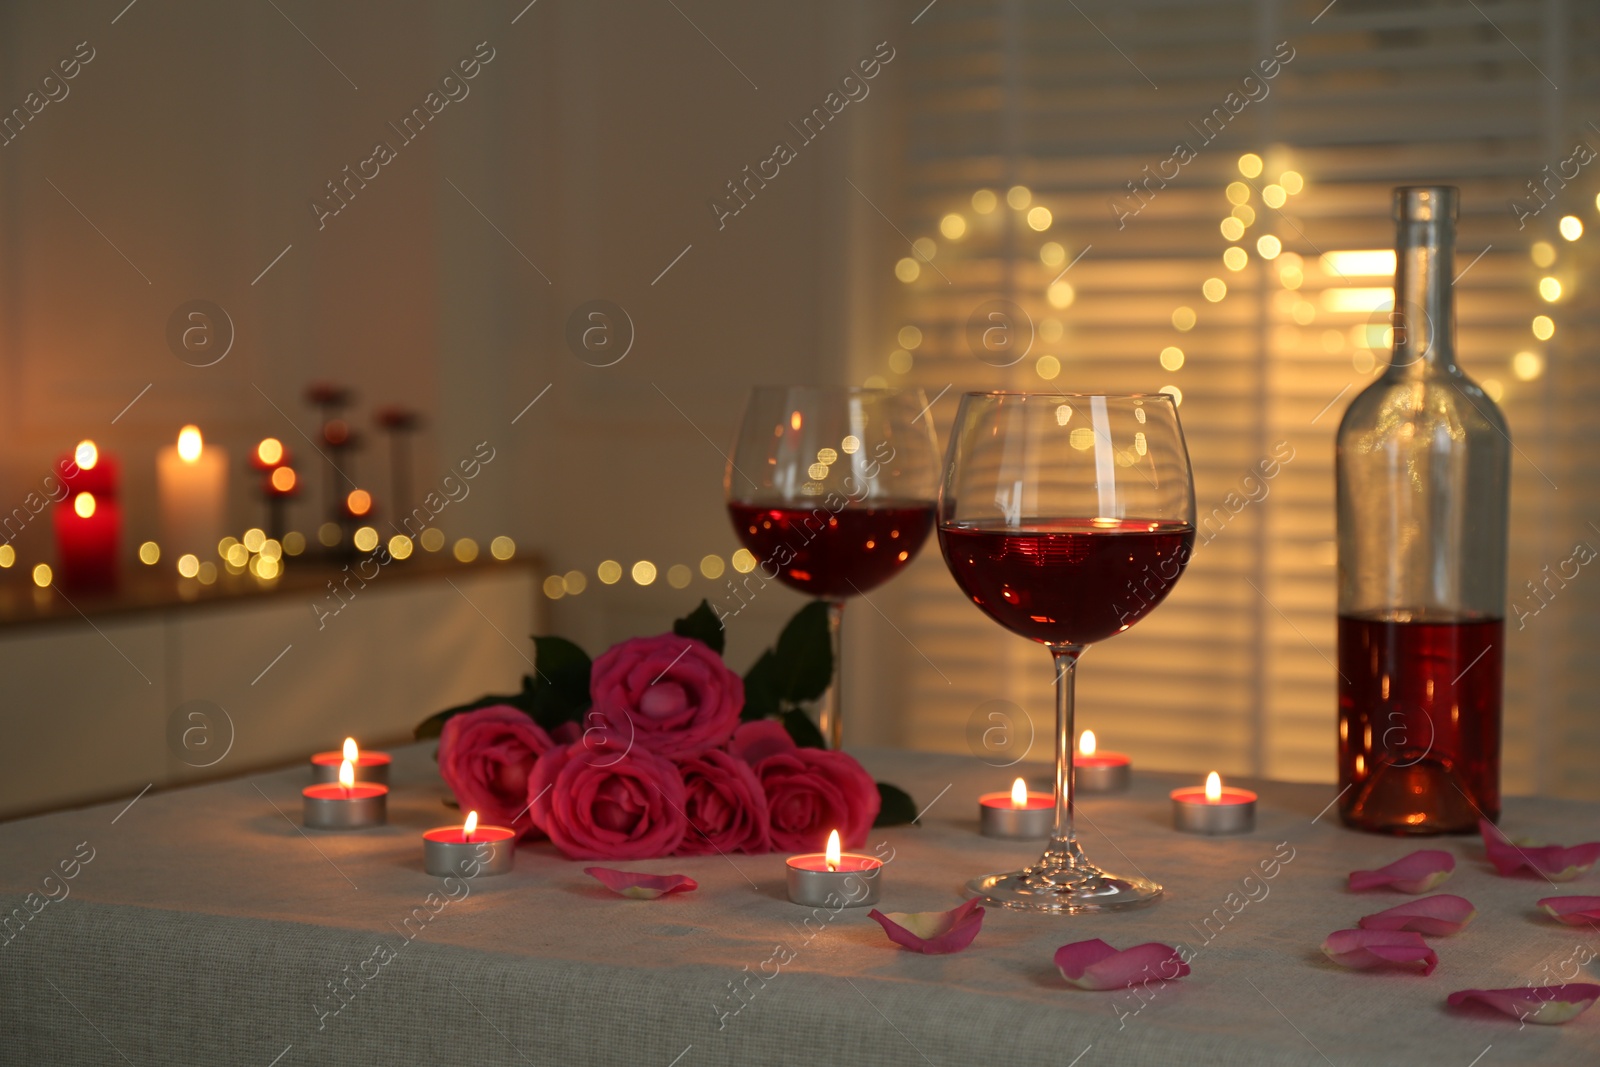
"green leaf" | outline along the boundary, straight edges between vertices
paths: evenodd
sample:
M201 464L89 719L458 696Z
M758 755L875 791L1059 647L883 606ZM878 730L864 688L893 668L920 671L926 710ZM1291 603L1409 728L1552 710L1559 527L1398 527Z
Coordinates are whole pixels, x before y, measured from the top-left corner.
M790 737L798 746L821 749L826 747L822 734L806 713L798 708L789 708L782 713L781 720Z
M725 645L725 627L705 599L688 615L674 621L672 631L676 635L700 640L720 655L723 653Z
M550 730L566 722L580 721L584 712L591 706L590 681L592 663L589 656L576 644L566 639L552 636L534 637L536 673L533 679L531 714L543 729Z
M741 717L745 722L775 717L780 711L777 672L777 660L774 651L767 649L744 676L745 702Z
M573 642L557 637L534 637L536 674L524 676L522 691L511 694L489 694L467 703L437 713L419 723L413 734L419 740L439 737L445 721L457 714L499 704L509 705L523 711L545 730L552 730L563 723L580 720L591 704L589 689L591 662L587 654Z
M828 621L828 604L817 599L802 608L783 629L776 646L776 689L780 699L791 704L801 704L818 699L825 693L833 679L833 653Z
M877 782L877 787L881 801L880 811L873 825L877 827L897 826L915 822L918 815L918 810L909 794L895 786L887 783Z

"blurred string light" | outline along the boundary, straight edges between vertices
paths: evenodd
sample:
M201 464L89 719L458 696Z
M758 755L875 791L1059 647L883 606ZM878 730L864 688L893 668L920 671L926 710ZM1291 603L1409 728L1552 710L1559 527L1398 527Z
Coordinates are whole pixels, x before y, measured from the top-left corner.
M1246 236L1259 219L1253 200L1272 210L1281 210L1307 187L1303 174L1286 168L1258 189L1253 183L1267 174L1267 162L1261 154L1247 151L1235 162L1241 179L1229 182L1222 191L1229 206L1218 227L1228 244L1221 253L1226 272L1244 272L1254 254L1262 264L1272 264L1282 289L1290 292L1300 289L1305 279L1304 259L1286 248L1280 235L1260 232L1250 242ZM950 242L964 238L979 217L993 214L1002 204L1019 214L1023 224L1042 235L1058 221L1049 206L1038 202L1032 189L1018 183L1003 191L980 187L969 196L973 219L956 209L939 216L937 231ZM1323 270L1345 277L1393 275L1393 251L1376 250L1333 253L1322 258ZM913 353L922 340L922 330L907 324L898 331L898 345L886 359L888 373L897 376L908 375L917 364ZM1076 304L1077 289L1058 274L1045 284L1046 303L1062 311ZM1037 254L1041 265L1052 270L1068 262L1068 248L1053 238L1041 243ZM1317 306L1306 299L1279 304L1298 326L1310 326L1317 320ZM1326 309L1342 311L1373 303L1371 293L1358 291L1347 296L1324 296ZM1056 379L1062 371L1062 360L1054 354L1042 353L1033 360L1034 373L1045 382ZM1212 275L1200 284L1200 295L1210 304L1225 301L1230 289L1223 277ZM1173 309L1170 320L1178 333L1193 331L1200 321L1194 306L1186 304ZM1049 316L1035 322L1035 338L1054 345L1064 333L1060 320ZM1182 348L1166 344L1156 357L1163 369L1175 373L1187 363ZM908 284L922 277L921 261L904 256L895 262L895 275ZM1338 330L1325 330L1322 347L1331 353L1344 350L1345 336ZM1561 233L1571 241L1582 235L1581 222L1571 215L1560 223ZM925 262L937 251L933 238L922 237L912 243ZM1560 298L1560 281L1553 279L1540 290L1549 303ZM867 387L887 387L889 377L876 373L865 377ZM1358 350L1368 349L1374 340L1369 329L1357 339ZM1173 384L1169 391L1180 404L1183 391ZM1546 327L1536 322L1535 331Z
M1250 251L1239 244L1257 220L1251 201L1259 194L1250 183L1267 172L1266 160L1254 151L1238 156L1238 173L1247 181L1232 181L1222 190L1230 209L1218 226L1229 245L1222 253L1222 266L1234 273L1250 266ZM1298 254L1284 252L1282 239L1274 234L1258 234L1253 247L1262 262L1277 261L1278 280L1286 290L1298 290L1304 280L1304 268ZM1035 202L1034 191L1025 185L1005 189L1005 206L1021 214L1022 222L1040 235L1053 227L1057 218L1048 206ZM1263 204L1276 211L1306 189L1306 179L1299 171L1285 170L1258 191ZM916 366L912 352L923 337L917 326L902 326L898 336L899 346L888 354L888 371L901 377ZM1058 274L1045 285L1045 300L1054 309L1066 309L1077 303L1077 289ZM938 230L948 240L958 240L968 234L969 221L960 211L950 211L939 218ZM1067 247L1057 240L1045 240L1037 251L1040 264L1053 270L1067 262ZM998 210L1003 197L993 189L977 189L971 196L971 209L980 217ZM1034 373L1047 382L1061 375L1061 357L1041 353L1034 361ZM1227 300L1227 282L1212 276L1200 285L1200 294L1212 305ZM1051 345L1063 336L1059 318L1044 318L1035 325L1035 337ZM1173 329L1186 334L1199 322L1194 308L1186 305L1172 310ZM922 277L922 266L908 257L894 263L894 275L908 285ZM1179 371L1187 360L1177 346L1164 346L1157 358L1164 371ZM1303 301L1290 308L1295 322L1305 325L1315 319L1315 307ZM862 384L876 390L889 385L886 374L870 374ZM930 259L934 241L923 236L913 246L926 242ZM1175 401L1182 404L1182 389L1169 387Z

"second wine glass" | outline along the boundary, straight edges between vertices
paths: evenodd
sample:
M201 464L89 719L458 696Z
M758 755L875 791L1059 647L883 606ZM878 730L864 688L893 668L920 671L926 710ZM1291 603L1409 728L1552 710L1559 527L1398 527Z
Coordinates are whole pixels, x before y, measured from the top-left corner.
M1022 870L985 876L968 883L968 891L1002 906L1064 914L1144 903L1161 894L1162 886L1141 875L1111 875L1088 860L1076 839L1073 815L1074 680L1078 659L1088 646L1125 631L1163 600L1181 575L1193 550L1195 509L1189 458L1171 396L1121 396L990 393L963 396L952 435L939 504L939 538L946 561L961 590L1000 626L1048 647L1055 662L1057 694L1055 827L1041 860Z
M724 484L729 513L739 539L754 558L761 576L827 601L835 672L821 714L819 727L830 749L842 747L840 630L845 598L864 594L902 570L923 546L933 526L937 453L927 401L921 390L781 386L753 388L726 468Z

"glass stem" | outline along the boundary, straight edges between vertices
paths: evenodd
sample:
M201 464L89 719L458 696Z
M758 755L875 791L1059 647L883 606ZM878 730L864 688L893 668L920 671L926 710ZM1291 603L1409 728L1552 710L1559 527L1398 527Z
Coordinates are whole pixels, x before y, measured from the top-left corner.
M1053 853L1070 862L1082 857L1076 842L1073 813L1075 798L1074 765L1074 696L1075 668L1084 646L1062 645L1051 647L1056 670L1056 700L1057 708L1055 824L1047 856Z
M843 600L827 600L828 622L833 670L832 683L825 698L820 714L819 728L829 749L836 751L842 749L842 643L841 638L842 618L845 606Z

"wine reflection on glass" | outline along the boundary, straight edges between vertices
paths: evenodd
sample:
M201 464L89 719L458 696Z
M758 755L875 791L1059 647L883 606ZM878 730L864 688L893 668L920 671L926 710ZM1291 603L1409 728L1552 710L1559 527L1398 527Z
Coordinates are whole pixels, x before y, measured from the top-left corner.
M754 557L762 580L776 580L827 603L833 655L833 680L821 711L820 730L831 749L842 747L840 630L845 599L874 589L905 568L926 541L933 527L937 453L926 399L921 390L781 386L753 388L726 468L724 486L730 518L741 542Z
M1077 661L1088 646L1125 631L1164 599L1184 570L1193 547L1195 508L1189 459L1172 397L1164 395L1128 396L974 393L963 396L951 437L938 509L939 542L948 565L960 589L1000 626L1049 647L1056 667L1056 827L1040 861L1022 870L985 876L968 883L969 892L1005 907L1073 914L1143 903L1160 895L1162 886L1141 876L1110 874L1088 861L1076 839L1073 821L1074 680Z

